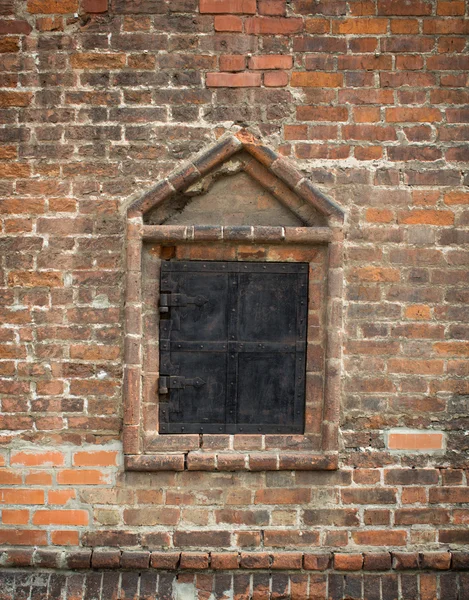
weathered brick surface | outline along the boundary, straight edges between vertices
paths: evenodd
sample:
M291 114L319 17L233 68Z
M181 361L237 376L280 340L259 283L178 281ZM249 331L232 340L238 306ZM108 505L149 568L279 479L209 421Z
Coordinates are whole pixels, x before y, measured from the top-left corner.
M184 584L197 586L206 597L232 590L235 598L325 597L412 598L469 598L468 559L467 407L469 337L467 300L468 184L467 5L462 1L429 0L409 1L210 0L167 2L148 0L5 0L0 3L0 427L1 545L15 548L1 556L2 597L60 597L61 589L74 598L156 595L170 598L176 568L189 568ZM321 411L313 399L307 408L312 437L207 438L201 450L200 439L153 441L154 457L141 457L140 472L124 471L121 430L126 419L125 448L135 456L142 450L138 423L154 424L155 373L141 381L137 365L158 355L154 347L140 349L142 329L154 326L150 313L141 317L137 287L142 257L137 248L140 227L132 220L127 234L128 262L124 264L125 210L136 197L143 209L208 172L216 162L212 153L193 158L232 125L252 126L267 145L254 150L246 170L308 223L312 215L291 190L308 194L316 207L325 207L319 189L344 209L343 239L329 255L329 276L317 262L309 296L316 301L327 278L332 322L339 322L344 341L329 340L334 355L328 375L340 364L340 469L336 472L304 470L320 430ZM272 260L278 251L267 245L285 232L237 227L226 230L225 259ZM163 252L198 259L211 251L222 230L178 229ZM303 260L308 250L298 244L305 232L288 231L290 259ZM145 403L122 406L123 385L130 396L142 384ZM135 345L123 355L123 305ZM15 570L32 566L38 569L85 569L74 574ZM227 158L240 149L234 137L223 148ZM291 159L301 172L298 177L278 155ZM310 363L319 365L322 357L317 343ZM319 327L318 314L311 312L312 336ZM193 164L163 178L191 157ZM343 300L343 322L337 311ZM131 570L148 569L139 577Z

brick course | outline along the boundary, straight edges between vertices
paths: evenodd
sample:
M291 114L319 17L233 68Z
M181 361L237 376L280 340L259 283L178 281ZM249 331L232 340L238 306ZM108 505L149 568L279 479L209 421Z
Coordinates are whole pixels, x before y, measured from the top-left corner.
M231 588L235 597L401 597L450 598L467 596L467 469L468 321L467 300L468 182L467 37L469 22L465 2L377 0L362 1L204 0L197 2L155 2L151 0L5 0L0 7L0 299L0 490L1 518L0 545L15 547L1 555L5 594L59 594L66 580L71 597L106 586L127 597L135 589L168 595L174 579L164 571L188 567L187 584L219 596ZM194 258L206 256L224 236L226 259L245 258L275 256L271 240L280 239L295 260L304 257L308 243L330 243L328 287L331 323L339 322L339 304L343 302L343 345L331 338L328 378L340 364L342 377L332 392L340 399L340 456L312 471L304 459L318 435L336 448L335 430L313 431L313 442L255 437L198 440L153 441L152 457L141 455L140 422L154 427L153 401L122 406L123 388L152 400L157 373L138 379L142 328L133 294L139 283L139 213L210 172L219 158L194 155L239 126L253 129L266 145L254 148L244 171L280 198L306 223L328 196L346 212L340 240L298 230L167 230L168 239L145 241ZM64 574L39 569L126 568L130 571ZM123 355L123 305L127 305L127 328L135 342ZM229 139L220 150L227 159L239 150L240 143ZM318 426L319 403L310 402L310 427ZM126 220L125 210L138 198L138 210ZM141 471L124 470L122 441L129 452L126 465ZM35 567L39 579L29 580L31 572L9 567ZM163 573L132 573L149 565ZM298 197L311 199L311 207L297 204ZM62 558L73 546L75 558Z

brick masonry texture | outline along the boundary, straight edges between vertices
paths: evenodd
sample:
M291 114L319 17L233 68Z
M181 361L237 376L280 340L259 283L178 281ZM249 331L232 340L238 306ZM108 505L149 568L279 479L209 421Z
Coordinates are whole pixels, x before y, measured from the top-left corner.
M469 370L468 216L468 5L461 0L291 0L72 0L0 0L0 545L17 550L17 570L3 562L3 597L99 598L102 590L115 590L115 595L170 598L176 586L199 590L199 597L273 598L469 599L467 564L457 556L469 549L469 483L467 478ZM344 303L341 356L339 470L125 472L122 445L123 334L126 208L181 164L237 126L250 128L275 152L293 162L305 177L344 210L343 245L329 256L331 269L343 264L343 284L329 276L328 289ZM346 574L335 566L317 574L272 556L284 552L305 554L334 551ZM148 552L165 552L159 572L139 574ZM75 550L75 564L55 563L47 549ZM95 572L48 572L47 568L89 568L93 548ZM223 440L208 439L206 450L215 454L225 449ZM242 452L257 452L256 440L246 438ZM232 573L239 553L247 553L242 568ZM120 566L126 549L144 554L130 557ZM298 439L285 441L290 452L297 451ZM245 256L262 251L247 242ZM45 552L30 566L35 547ZM393 552L393 571L383 556ZM192 173L179 173L181 186ZM202 241L191 252L208 250Z

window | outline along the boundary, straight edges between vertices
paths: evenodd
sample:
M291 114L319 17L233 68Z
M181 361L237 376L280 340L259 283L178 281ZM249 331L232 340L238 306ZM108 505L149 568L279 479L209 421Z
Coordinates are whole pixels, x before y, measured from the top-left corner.
M338 463L338 433L341 378L343 211L314 186L304 174L245 130L226 135L166 177L127 208L125 339L123 440L126 469L140 471L185 470L242 471L337 469Z
M303 263L262 263L183 261L164 261L161 268L160 327L159 433L300 433L304 433L308 272L308 265Z

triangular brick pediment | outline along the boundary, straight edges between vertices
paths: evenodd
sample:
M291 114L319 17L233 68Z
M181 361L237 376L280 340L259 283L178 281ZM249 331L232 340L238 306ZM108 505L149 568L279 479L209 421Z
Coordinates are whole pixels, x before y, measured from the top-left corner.
M231 176L243 172L264 189L269 196L274 198L302 224L306 226L316 226L322 222L326 224L331 220L342 221L344 215L342 209L313 185L293 163L264 144L247 130L241 130L234 134L228 134L183 165L172 172L132 204L128 210L128 217L142 216L148 222L155 224L167 223L173 212L180 210L198 196L207 192L214 182L225 176Z

